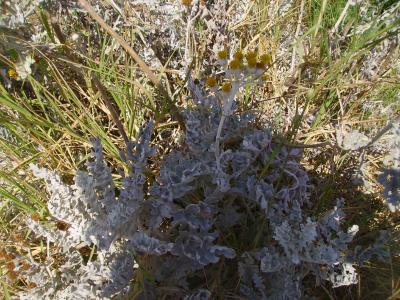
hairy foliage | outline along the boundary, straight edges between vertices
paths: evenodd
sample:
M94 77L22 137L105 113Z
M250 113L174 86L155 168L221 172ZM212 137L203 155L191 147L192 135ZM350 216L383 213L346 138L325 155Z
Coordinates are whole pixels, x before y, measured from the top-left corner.
M110 169L104 161L99 140L93 140L93 161L87 162L87 172L77 171L73 186L65 185L56 173L32 166L36 175L44 179L51 195L48 205L52 217L69 225L67 231L50 231L38 222L27 220L28 225L37 233L62 247L67 261L51 276L39 276L43 267L36 266L36 275L30 273L31 278L37 278L36 285L24 298L74 299L83 295L88 299L106 299L112 296L128 294L134 289L130 281L141 282L141 295L152 299L167 294L174 297L189 299L209 299L211 292L205 289L202 274L215 271L214 265L226 264L230 282L223 288L230 289L240 278L240 293L250 299L301 299L306 293L302 283L306 276L313 275L318 286L327 280L335 287L357 283L357 275L353 263L359 262L348 247L359 227L355 225L344 231L340 227L344 219L343 200L339 199L335 208L321 217L311 216L309 212L315 200L311 198L309 176L299 162L302 153L297 149L287 147L275 141L270 129L255 128L251 114L234 113L237 106L235 95L240 86L230 92L205 91L191 81L189 85L195 105L185 111L187 132L183 144L164 158L157 178L148 188L149 178L146 169L149 159L156 151L150 144L152 125L151 121L144 127L137 142L128 145L127 152L120 155L130 166L128 174L123 174L121 188L115 188ZM97 249L97 258L84 263L76 250L82 243ZM245 77L253 82L258 74L244 69L241 74L231 75L231 79L239 81ZM364 257L376 254L371 247L367 252L357 249ZM166 292L162 286L174 286L174 290Z
M384 161L385 167L382 173L379 177L379 181L384 187L384 196L388 203L389 209L393 212L400 209L400 123L398 120L392 124L392 137L389 143L389 152Z
M118 76L126 70L131 61L115 40L108 40L75 1L29 0L5 2L0 29L10 33L3 37L7 45L0 70L4 96L25 95L17 101L6 104L12 112L20 104L28 109L12 115L0 129L0 138L25 151L25 144L32 145L33 154L17 168L38 157L34 145L58 158L69 154L74 161L78 136L80 144L88 132L104 139L111 134L102 146L99 138L92 141L93 153L85 171L77 171L72 186L52 171L31 165L35 175L45 180L50 196L48 207L51 217L39 220L36 213L26 221L30 229L47 240L47 256L27 250L31 266L7 265L7 274L19 287L23 285L31 289L20 295L22 299L104 299L114 298L143 299L211 299L227 297L253 299L298 299L316 295L313 286L330 285L334 288L355 284L358 280L356 269L374 256L387 258L385 234L373 246L362 247L352 242L359 226L345 223L344 199L328 199L331 191L316 193L310 183L314 181L300 163L302 152L272 133L290 127L293 141L300 126L313 124L307 141L318 140L326 133L320 125L346 119L355 106L352 101L340 101L341 119L336 118L336 101L354 94L365 96L363 85L376 81L389 63L398 40L397 17L400 5L390 2L380 13L366 1L348 1L335 25L325 24L334 6L339 10L346 1L324 3L320 11L306 1L216 1L112 0L95 4L94 9L118 33L129 41L153 70L165 70L173 98L186 92L175 75L176 70L187 85L191 98L183 112L186 123L185 138L172 146L172 152L160 152L160 161L152 160L157 148L151 146L153 127L151 121L143 128L136 142L129 143L120 157L130 167L118 177L114 163L119 160L114 126L101 111L97 94L82 85L94 72L106 86L121 112L120 118L129 136L142 121L143 107L151 109L157 123L169 109L162 99L153 100L153 87L149 87L136 67L130 68L120 84ZM399 129L397 123L381 180L391 212L399 209ZM369 146L368 138L357 129L337 136L338 145L345 151L363 150ZM255 118L250 112L256 102L282 98L286 111L280 121L280 105L271 105L270 118ZM80 54L82 66L88 63L88 73L73 71L63 63L69 51ZM45 115L48 122L31 140L28 133L37 129L29 110L37 114L36 124ZM316 24L305 25L304 7L320 17ZM249 84L260 83L261 76L268 87L266 93L253 92ZM18 121L23 138L12 140L15 115ZM191 80L190 69L195 74L212 74L205 82ZM361 21L347 14L353 7L367 15ZM86 100L94 100L89 120L78 117L87 113ZM55 62L55 73L50 73L41 56ZM66 79L55 89L53 75L59 72ZM266 128L262 125L271 118L280 127ZM143 90L152 104L142 101L139 90ZM60 172L75 170L75 161L68 168L58 168ZM70 133L65 132L71 120L77 120ZM270 53L259 56L254 50L269 49ZM135 112L129 107L133 103L141 107ZM55 259L49 253L54 251L62 254ZM315 52L313 46L321 41L321 47ZM216 70L215 63L223 66L223 70ZM69 89L72 81L79 89ZM82 111L74 107L82 101ZM327 212L327 208L336 201L335 207ZM94 130L86 128L93 120ZM36 95L29 95L31 84ZM37 49L24 41L37 44ZM69 103L68 96L78 101ZM134 77L140 84L130 83ZM45 159L38 164L48 165Z
M335 208L317 215L312 209L319 195L312 196L311 178L300 163L302 153L299 149L285 145L272 134L272 128L263 128L251 113L241 112L238 94L244 87L258 82L266 69L273 64L269 54L260 55L251 51L244 54L237 50L229 60L229 54L224 45L227 34L227 23L225 18L228 1L218 1L214 7L202 8L200 1L193 1L193 7L185 9L188 33L193 20L203 17L207 29L204 34L213 44L214 60L223 67L222 72L216 72L204 82L195 82L188 76L188 87L193 105L182 112L186 122L185 138L159 162L159 172L152 174L151 158L156 154L156 148L150 145L153 128L151 121L142 129L137 141L128 144L125 152L121 152L121 158L129 167L119 183L113 180L113 171L104 160L101 139L93 139L93 159L87 163L87 171L77 171L72 186L66 183L54 172L31 165L35 175L44 179L50 195L48 209L54 221L66 224L65 230L54 230L51 223L27 219L26 223L36 234L59 246L64 258L56 266L53 261L38 262L31 258L30 268L21 272L34 287L21 295L21 299L109 299L115 297L142 299L157 299L168 296L173 299L209 299L232 293L251 299L301 299L314 294L304 282L314 281L316 286L330 284L334 288L355 284L359 279L355 268L375 255L385 259L384 239L365 249L350 246L358 230L357 224L344 229L344 199L337 199ZM142 14L143 19L152 20L155 25L143 29L148 41L167 36L166 51L152 51L162 62L171 59L160 54L170 54L173 48L183 48L178 42L184 33L182 29L158 27L159 17L171 19L182 6L166 4L158 7L149 2L151 14ZM381 176L392 211L398 207L398 139L394 139L392 150L388 160L388 171ZM343 150L355 150L368 144L360 132L354 131L340 137ZM32 58L28 56L15 67L21 80L31 73ZM183 71L189 70L190 50L184 46ZM151 62L153 57L151 52L144 57ZM83 249L90 249L90 255L82 255ZM222 83L221 90L216 87L219 79ZM205 64L206 70L215 69ZM179 18L170 23L179 24ZM395 132L399 137L397 125Z

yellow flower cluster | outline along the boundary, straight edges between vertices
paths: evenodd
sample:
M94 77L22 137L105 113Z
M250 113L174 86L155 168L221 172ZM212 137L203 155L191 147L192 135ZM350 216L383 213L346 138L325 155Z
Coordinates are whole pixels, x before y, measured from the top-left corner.
M264 69L272 64L272 59L270 55L266 53L259 56L256 51L250 51L245 54L240 50L233 53L233 58L228 64L230 69L234 69L233 70L245 67L244 58L247 63L247 67L254 68ZM218 58L222 60L228 60L228 52L225 48L217 53Z
M211 76L206 79L206 86L210 88L214 88L216 87L218 82L217 83L217 78L213 77L215 76ZM229 93L232 87L230 83L228 82L224 82L221 86L221 90L226 93Z
M241 50L236 51L233 55L233 59L228 62L229 54L228 49L224 49L217 52L218 59L226 61L230 70L238 70L242 69L246 66L250 68L264 69L268 66L272 66L272 59L270 55L266 53L259 56L256 51L250 51L245 54ZM218 85L218 81L216 77L211 76L206 79L205 83L206 87L210 88L214 88ZM223 82L220 87L223 92L229 93L232 88L231 82ZM266 76L262 76L262 79L265 80Z
M7 73L9 77L15 80L18 79L18 74L15 69L8 69Z
M248 53L247 52L246 57L247 63L249 67L254 68L264 69L272 64L272 59L270 55L266 53L261 55L257 60L257 53L253 51Z
M207 78L205 83L208 88L214 88L216 87L218 82L216 77L212 76L211 76ZM232 87L231 83L229 82L223 82L221 86L221 90L224 92L229 93Z

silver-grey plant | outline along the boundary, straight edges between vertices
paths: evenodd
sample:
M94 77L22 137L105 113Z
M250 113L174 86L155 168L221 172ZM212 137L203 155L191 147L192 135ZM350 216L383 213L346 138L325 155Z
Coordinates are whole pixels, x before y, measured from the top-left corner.
M388 144L389 152L387 156L385 157L384 162L385 167L379 177L379 182L383 185L384 189L384 196L387 201L389 209L393 212L400 210L400 117L392 123L392 135L390 140Z
M109 299L115 296L142 299L157 299L167 295L174 299L215 299L206 278L218 277L218 289L226 293L236 293L249 299L301 299L309 293L303 284L305 277L313 276L317 285L329 282L335 287L357 283L357 275L354 263L360 263L348 246L359 229L356 224L345 230L340 228L344 220L343 199L338 199L335 207L321 216L315 216L310 213L317 198L311 196L312 187L308 173L300 164L301 150L284 145L275 139L270 129L257 126L251 113L238 113L238 95L243 85L258 82L261 71L252 67L242 67L234 70L225 69L226 76L232 84L221 91L190 80L188 85L194 105L185 110L186 128L185 140L161 161L159 173L154 180L148 174L149 159L156 153L156 148L151 145L152 121L144 127L136 143L131 143L121 157L129 166L129 173L123 174L121 187L116 189L110 168L104 161L101 144L98 139L93 140L93 161L87 162L87 172L77 171L74 185L66 185L56 173L32 165L34 173L45 180L50 194L48 208L52 217L69 225L66 231L50 230L38 222L28 219L27 223L33 231L59 246L65 257L65 263L57 269L38 264L32 260L32 269L25 275L37 286L21 295L21 299ZM97 258L85 261L77 250L82 244L96 248ZM371 247L367 252L358 250L366 259L375 253Z

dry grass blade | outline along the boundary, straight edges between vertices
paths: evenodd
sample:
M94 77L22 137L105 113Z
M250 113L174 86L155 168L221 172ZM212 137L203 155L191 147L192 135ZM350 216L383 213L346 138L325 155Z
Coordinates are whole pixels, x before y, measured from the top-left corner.
M123 125L117 112L113 104L113 102L110 98L107 89L93 73L91 79L92 83L97 89L100 93L105 102L106 105L110 111L112 118L116 124L124 140L125 144L129 144L129 139L124 129ZM79 63L79 60L76 55L74 55L66 45L66 39L58 23L52 20L52 25L57 37L64 46L62 46L68 58L70 58L73 63ZM83 75L81 69L72 64L71 67L76 71L78 75L84 78L84 73Z
M151 81L163 94L167 94L166 90L163 87L160 81L154 73L150 69L147 65L122 37L118 34L97 14L93 8L87 1L83 0L78 0L79 4L84 8L93 19L97 21L99 25L117 41L128 53L136 62L142 70Z
M122 37L117 33L97 14L93 8L87 1L83 0L78 0L79 4L84 8L93 19L97 21L99 25L117 41L134 60L138 64L141 69L160 92L167 100L171 108L171 113L177 120L182 128L185 128L185 126L183 118L178 111L178 109L172 100L167 91L164 87L161 82L157 77L151 70L147 65Z
M92 81L100 93L107 106L110 111L111 115L119 130L123 138L125 143L127 144L129 143L129 139L123 127L123 125L120 120L117 112L113 105L111 100L109 98L107 89L106 89L96 76L92 75Z

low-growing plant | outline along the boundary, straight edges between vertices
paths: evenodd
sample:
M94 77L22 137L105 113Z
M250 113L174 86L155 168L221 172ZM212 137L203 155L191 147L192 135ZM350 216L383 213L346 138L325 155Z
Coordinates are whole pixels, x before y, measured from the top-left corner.
M11 0L4 3L0 20L0 166L5 170L0 172L0 283L6 300L18 295L23 299L223 299L375 298L399 295L396 214L399 207L399 141L398 122L393 122L398 111L398 52L400 3L393 1L330 1L300 0L267 1L195 0L190 1L140 0L91 1ZM50 197L49 202L41 179L33 178L28 166L32 161L34 174L45 180ZM381 228L391 233L392 246L383 232L374 244L373 239ZM381 203L382 193L382 182L391 213ZM93 154L89 160L89 140L92 136ZM390 128L395 137L385 141ZM382 164L385 171L378 177Z
M303 281L311 276L319 286L327 281L335 287L357 283L357 274L354 265L368 259L374 254L386 255L382 248L370 248L366 251L350 251L349 245L358 231L357 224L342 230L344 199L338 199L336 206L322 216L314 216L311 209L318 199L311 196L312 187L309 176L299 162L301 150L283 145L273 135L270 128L257 128L251 113L238 113L237 93L242 86L260 81L260 77L268 63L267 54L258 58L255 52L248 53L245 60L239 53L228 63L226 50L218 53L220 62L225 68L225 80L218 91L216 78L208 78L205 83L188 82L194 106L184 111L187 132L183 141L160 162L160 169L154 181L148 171L149 161L157 149L150 145L152 130L152 121L144 127L136 143L130 143L121 157L130 167L128 174L122 174L122 187L116 190L109 167L104 162L101 145L98 139L93 141L93 161L87 163L87 172L78 171L73 186L66 185L56 173L32 165L35 175L44 178L51 195L48 205L50 214L57 220L69 224L65 231L51 231L39 222L28 219L27 223L33 231L61 247L66 261L56 270L47 274L42 266L35 263L26 275L35 285L22 299L77 299L84 295L85 299L105 299L115 296L132 296L147 299L156 299L167 296L173 299L197 299L224 298L228 295L244 296L248 299L299 299L314 293L303 286ZM77 249L82 244L95 249L96 256L84 261Z

